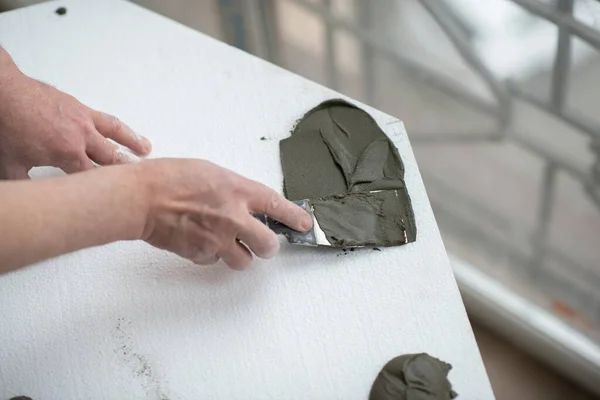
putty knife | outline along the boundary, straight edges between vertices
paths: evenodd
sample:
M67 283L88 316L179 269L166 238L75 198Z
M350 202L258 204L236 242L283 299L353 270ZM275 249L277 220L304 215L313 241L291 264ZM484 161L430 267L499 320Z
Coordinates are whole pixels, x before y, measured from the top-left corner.
M274 232L278 234L284 235L291 244L296 244L310 246L327 246L332 247L332 245L327 239L326 235L320 227L315 217L312 205L309 200L299 200L293 202L308 212L312 218L313 226L311 230L307 232L301 232L294 230L283 224L263 214L254 214L255 217L262 222Z

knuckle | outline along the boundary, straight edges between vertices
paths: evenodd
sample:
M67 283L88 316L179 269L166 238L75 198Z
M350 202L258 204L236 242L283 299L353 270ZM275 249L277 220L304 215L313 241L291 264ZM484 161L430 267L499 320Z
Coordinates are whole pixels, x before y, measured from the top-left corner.
M82 133L87 134L93 133L95 130L95 126L93 121L90 116L86 113L79 112L75 112L73 116L72 115L72 120L76 130Z
M60 159L65 157L72 158L78 154L81 147L78 138L68 134L66 130L64 133L57 133L52 135L45 144L51 157Z
M232 194L237 200L247 198L252 195L256 195L256 191L252 184L252 181L232 171L224 170L227 172L223 174L223 181L232 192Z
M239 232L242 228L240 214L237 210L236 205L232 204L222 208L219 213L219 217L221 221L222 232L226 235L227 238L235 238Z
M265 209L266 214L267 213L271 213L275 211L280 207L282 203L282 199L281 198L278 194L273 191L269 190L266 200Z
M218 241L213 238L208 237L204 237L197 242L195 246L195 254L200 255L206 258L211 258L215 257L217 253L219 248Z
M244 195L246 191L246 186L243 181L239 176L234 173L228 173L223 175L223 181L227 187L229 187L232 191L234 196Z
M81 160L83 157L83 153L81 150L80 146L76 145L72 143L66 143L62 148L57 151L57 155L65 157L66 159L77 160Z
M96 129L94 123L88 118L87 118L79 123L80 129L85 135L91 135L95 133Z
M234 205L224 204L217 208L208 208L202 211L203 217L198 221L201 228L212 233L216 237L223 239L234 237L241 227L236 209Z

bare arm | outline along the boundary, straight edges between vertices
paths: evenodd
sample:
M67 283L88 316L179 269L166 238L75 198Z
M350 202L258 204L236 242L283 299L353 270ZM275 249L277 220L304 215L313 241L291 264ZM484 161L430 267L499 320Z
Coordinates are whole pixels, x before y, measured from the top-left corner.
M302 209L267 187L206 161L190 159L157 159L134 164L104 167L64 177L42 180L0 181L0 273L14 269L45 259L84 248L121 240L144 240L157 247L171 251L198 264L211 264L221 259L234 269L243 269L251 265L252 253L262 258L270 258L279 250L279 242L274 233L253 217L250 213L264 213L297 230L308 230L312 224L310 216Z
M42 260L83 248L108 243L113 241L140 238L147 213L147 202L135 181L136 169L120 168L103 168L71 176L41 180L0 181L0 272L4 272Z
M21 73L7 52L0 47L0 273L75 250L119 240L142 239L157 247L171 251L198 264L211 264L222 258L231 268L242 269L252 262L252 253L266 259L277 252L279 243L274 234L250 215L254 212L265 213L297 230L308 230L313 222L303 210L265 186L203 160L153 160L131 165L112 165L131 162L133 155L114 143L119 143L140 155L149 154L152 144L113 116L91 109L70 96ZM32 182L27 180L30 167L47 165L61 168L68 173L81 172L71 176ZM94 163L113 167L95 168ZM16 179L21 181L12 182L1 179Z

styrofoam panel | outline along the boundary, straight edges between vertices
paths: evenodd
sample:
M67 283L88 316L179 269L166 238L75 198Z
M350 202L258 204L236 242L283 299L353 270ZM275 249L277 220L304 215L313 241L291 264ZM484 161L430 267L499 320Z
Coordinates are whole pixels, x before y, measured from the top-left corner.
M416 243L381 251L365 250L343 254L340 250L300 248L284 245L278 257L268 261L257 261L251 270L240 273L224 268L202 268L141 242L123 242L76 252L0 277L0 399L23 393L36 399L366 399L374 377L386 361L399 354L425 351L454 365L450 378L463 399L493 399L492 393L403 124L396 119L366 107L396 144L406 166L406 179L419 231ZM339 94L124 1L70 1L46 3L0 15L0 41L26 73L57 86L89 105L115 114L154 142L154 157L203 157L281 190L282 179L277 141L287 136L296 118L321 101ZM53 13L60 4L69 10L62 18Z

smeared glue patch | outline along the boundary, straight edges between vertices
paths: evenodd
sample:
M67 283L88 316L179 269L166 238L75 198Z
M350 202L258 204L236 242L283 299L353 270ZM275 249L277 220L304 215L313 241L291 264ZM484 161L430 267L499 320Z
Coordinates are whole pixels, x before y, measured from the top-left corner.
M284 175L284 192L290 200L311 199L315 216L329 243L336 247L373 246L391 246L402 245L416 240L416 225L409 195L404 180L404 167L396 147L367 112L341 99L333 99L322 103L306 113L298 122L289 138L281 140L280 145L282 167Z

